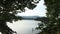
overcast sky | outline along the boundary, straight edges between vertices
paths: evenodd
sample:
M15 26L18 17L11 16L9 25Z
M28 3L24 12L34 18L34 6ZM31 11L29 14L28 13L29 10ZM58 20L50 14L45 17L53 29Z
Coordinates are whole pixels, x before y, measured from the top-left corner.
M46 8L45 4L44 6L44 1L42 0L37 4L37 7L32 10L30 10L26 8L26 11L18 14L18 15L23 16L46 16L45 12L46 13L45 7Z

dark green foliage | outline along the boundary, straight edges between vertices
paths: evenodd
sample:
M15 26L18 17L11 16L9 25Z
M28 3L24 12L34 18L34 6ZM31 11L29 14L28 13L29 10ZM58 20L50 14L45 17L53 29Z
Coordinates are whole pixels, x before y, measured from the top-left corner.
M45 4L47 8L47 14L46 12L47 17L49 20L47 23L43 22L44 23L46 27L41 30L43 31L38 34L60 34L60 16L59 18L60 14L60 0L44 0L45 2Z
M2 32L2 34L13 34L14 32L14 31L7 26L6 22L10 22L11 23L13 21L21 20L22 18L18 16L15 15L20 12L24 12L26 7L30 9L32 9L36 7L36 4L40 1L35 0L38 2L36 2L32 0L0 0L0 32ZM16 10L21 10L19 12ZM16 33L17 32L15 32L15 33Z

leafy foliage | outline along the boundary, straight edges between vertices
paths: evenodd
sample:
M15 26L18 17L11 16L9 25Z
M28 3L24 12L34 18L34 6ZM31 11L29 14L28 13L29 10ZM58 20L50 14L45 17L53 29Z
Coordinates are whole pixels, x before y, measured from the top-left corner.
M6 22L12 22L14 20L15 21L23 19L22 18L18 16L15 15L20 12L24 12L26 7L29 9L33 9L37 6L35 5L40 1L38 0L33 1L35 0L0 0L0 32L2 32L2 34L13 34L14 32L14 31L7 26ZM21 10L19 12L16 10ZM15 33L16 33L17 32L15 32Z
M47 14L46 12L47 17L49 20L49 21L45 23L46 22L42 22L44 23L46 27L41 30L43 31L38 34L60 34L60 0L44 0L45 2L45 4L47 8Z

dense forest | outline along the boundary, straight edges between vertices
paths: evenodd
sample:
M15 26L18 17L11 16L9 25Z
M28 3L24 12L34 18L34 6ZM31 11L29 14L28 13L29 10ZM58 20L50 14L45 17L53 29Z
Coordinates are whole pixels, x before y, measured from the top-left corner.
M0 32L3 34L12 34L17 32L13 31L11 28L10 29L6 23L7 22L13 23L11 22L14 21L21 20L22 18L18 16L15 15L18 13L24 12L26 7L27 7L27 8L32 10L33 9L37 6L37 2L38 4L40 0L0 0ZM41 32L37 34L60 34L60 0L44 0L45 3L43 4L46 5L47 9L46 7L47 12L46 15L48 17L45 17L49 19L47 20L49 21L45 20L41 22L43 23L38 25L40 26L35 29L41 29ZM19 10L21 11L16 11ZM44 26L45 26L45 27L44 28Z
M39 25L40 26L35 29L41 29L41 32L37 34L60 34L60 0L44 0L45 3L43 4L46 5L47 9L46 7L47 12L46 15L48 19L48 21L44 20L41 25L40 23Z

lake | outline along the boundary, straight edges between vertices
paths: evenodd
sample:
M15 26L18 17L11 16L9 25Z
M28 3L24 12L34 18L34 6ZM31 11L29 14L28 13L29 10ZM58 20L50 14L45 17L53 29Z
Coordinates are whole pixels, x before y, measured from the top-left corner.
M40 21L30 20L18 20L18 21L11 23L7 23L7 25L15 31L18 33L16 34L35 34L39 32L41 30L35 30L35 29L38 25L36 24L40 23Z

